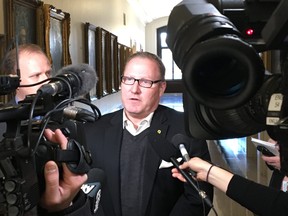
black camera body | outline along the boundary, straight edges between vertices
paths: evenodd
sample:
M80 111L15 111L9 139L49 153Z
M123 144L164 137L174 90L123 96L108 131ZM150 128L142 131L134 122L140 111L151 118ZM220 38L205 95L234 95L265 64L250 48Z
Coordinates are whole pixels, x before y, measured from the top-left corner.
M44 167L46 163L51 160L56 162L59 168L60 179L62 174L62 165L64 162L72 173L79 174L83 174L88 172L92 161L90 153L86 148L77 141L77 125L84 123L62 117L62 111L71 101L70 99L59 108L55 109L55 113L51 112L60 103L66 100L65 99L47 95L45 98L40 98L33 109L34 110L33 119L29 119L29 111L33 102L35 95L30 95L23 101L17 105L7 105L0 108L0 122L6 122L7 127L0 144L0 215L8 216L13 215L21 215L30 210L38 204L41 195L45 189ZM59 128L68 140L67 149L61 149L59 145L46 140L43 135L45 127L54 130ZM84 98L79 101L85 102ZM97 118L101 115L99 111Z
M216 0L187 0L180 3L173 9L169 17L167 28L167 44L172 52L174 61L182 71L182 80L185 87L183 95L184 110L187 131L194 137L209 140L215 140L244 137L266 130L270 136L280 144L281 162L281 169L288 174L288 148L287 144L288 114L288 13L288 0L269 0L265 1L251 0L220 1ZM279 69L273 71L268 67L269 61L264 62L262 54L266 51L272 51L269 53L277 53L276 63Z

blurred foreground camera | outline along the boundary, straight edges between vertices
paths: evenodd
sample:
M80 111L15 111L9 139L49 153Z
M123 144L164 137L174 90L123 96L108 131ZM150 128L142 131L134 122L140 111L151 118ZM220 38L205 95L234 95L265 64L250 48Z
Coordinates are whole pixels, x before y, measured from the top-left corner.
M98 79L96 75L96 71L90 66L86 64L72 65L62 68L55 77L49 78L50 82L41 86L39 90L35 94L27 95L25 99L19 102L15 105L7 104L0 107L0 123L6 122L6 130L0 143L0 216L20 216L37 206L41 195L45 188L44 167L47 161L51 160L56 162L60 171L60 178L63 177L62 172L62 164L65 163L70 171L76 174L83 174L88 172L92 161L90 153L83 145L77 142L78 136L77 125L90 121L96 121L101 115L100 110L87 99L84 97L95 85ZM53 130L60 128L68 140L67 149L61 149L59 145L48 141L43 135L46 128ZM1 82L1 89L6 89L5 92L8 93L20 84L14 85L8 77L3 77L5 82ZM89 111L72 105L75 102L89 106L91 111ZM38 85L42 83L36 83L32 85Z
M274 123L287 116L283 109L275 110L269 108L274 94L278 93L283 96L288 85L286 72L283 66L286 60L286 54L282 51L288 48L288 17L286 13L288 9L288 1L256 1L250 0L244 1L190 0L186 0L176 5L170 14L167 29L167 45L171 49L174 61L182 71L183 79L186 91L184 95L184 111L187 117L187 127L192 136L205 139L220 139L241 137L254 134L267 128L267 121ZM281 73L276 74L266 73L260 52L274 49L281 49ZM280 96L278 103L285 106L284 97ZM270 24L274 21L279 21L279 23Z
M288 0L281 0L233 0L184 0L173 9L169 17L167 28L167 44L172 52L174 61L182 71L182 79L186 89L183 94L184 112L186 116L186 127L191 136L202 139L211 140L244 137L266 130L272 139L279 141L280 149L281 171L288 175L288 135L287 131L288 127L288 27ZM276 52L280 53L279 58L276 59L280 69L275 72L266 70L260 53L265 51Z

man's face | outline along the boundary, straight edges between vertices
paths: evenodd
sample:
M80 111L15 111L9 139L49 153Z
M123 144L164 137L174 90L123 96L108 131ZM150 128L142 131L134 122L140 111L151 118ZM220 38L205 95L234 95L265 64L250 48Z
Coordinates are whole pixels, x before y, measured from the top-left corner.
M153 84L151 88L145 88L140 86L137 81L132 85L127 85L121 82L121 90L122 102L125 109L126 114L128 118L143 119L156 109L159 103L160 99L164 92L166 87L166 82L160 82ZM136 57L128 62L123 75L128 77L132 77L136 79L144 79L154 81L161 79L159 70L156 63L148 58L144 58Z
M27 85L36 83L44 80L50 77L51 70L51 66L46 56L42 54L36 53L24 53L24 52L19 55L19 65L21 77L21 85ZM39 88L39 87L43 84L31 87L19 87L16 91L16 96L19 101L25 99L26 95L31 94L35 94Z

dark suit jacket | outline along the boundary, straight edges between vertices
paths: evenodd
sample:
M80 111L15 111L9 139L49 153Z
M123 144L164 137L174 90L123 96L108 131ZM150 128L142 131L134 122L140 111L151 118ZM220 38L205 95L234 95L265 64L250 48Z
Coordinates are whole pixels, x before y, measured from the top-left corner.
M121 216L120 183L120 153L123 130L123 109L113 113L105 115L97 121L93 123L87 123L82 129L78 128L81 134L82 143L88 147L92 154L93 162L92 167L100 168L104 170L106 175L106 181L103 186L101 200L101 208L98 213L99 215L114 216L114 215ZM149 216L165 216L170 215L181 216L189 215L197 216L195 215L203 216L203 204L197 192L191 187L172 177L171 172L172 167L159 169L159 166L162 160L158 154L154 151L152 147L148 147L148 152L149 158L145 164L151 172L144 175L145 190L143 194L145 210L142 215ZM167 140L171 140L174 135L178 133L186 134L184 124L184 113L178 112L172 109L163 106L159 106L154 114L150 128L160 129ZM210 161L210 157L206 141L193 139L191 137L191 143L189 151L190 156L197 156ZM199 184L201 189L205 191L212 200L213 194L213 189L211 185L203 182ZM206 207L205 210L206 216L210 209Z

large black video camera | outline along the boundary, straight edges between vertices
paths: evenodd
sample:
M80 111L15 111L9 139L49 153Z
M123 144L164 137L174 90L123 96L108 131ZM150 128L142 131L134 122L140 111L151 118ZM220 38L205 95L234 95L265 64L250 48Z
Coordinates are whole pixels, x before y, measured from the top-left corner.
M182 71L183 79L186 90L183 97L184 105L184 112L187 117L187 128L191 135L195 137L210 140L244 137L266 130L270 136L280 143L281 160L281 167L288 174L288 137L287 133L288 123L288 59L287 55L288 45L288 0L237 0L233 1L225 0L185 0L175 6L170 15L167 28L167 45L171 49L175 62ZM263 61L262 56L265 51L271 52L274 64L267 69L272 61Z
M99 109L88 100L81 96L95 86L97 81L96 72L87 65L80 65L78 66L68 66L60 70L60 75L50 79L49 83L42 86L36 94L26 96L25 100L21 101L16 105L12 105L6 104L0 108L0 122L6 122L6 130L3 138L0 143L0 215L9 216L20 216L29 211L38 204L41 194L45 187L44 170L44 166L47 161L52 160L56 162L61 170L61 164L65 163L72 173L83 174L88 172L90 168L91 159L89 151L81 144L77 142L77 123L91 121L96 121L101 115ZM46 128L54 129L59 128L68 138L67 150L61 149L58 144L52 143L45 139L43 135ZM75 102L90 107L92 111L72 106ZM85 83L88 78L90 81Z

